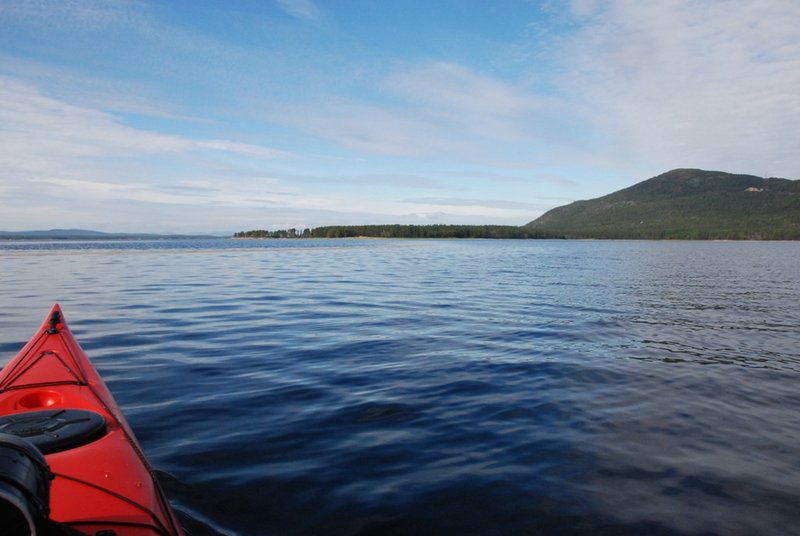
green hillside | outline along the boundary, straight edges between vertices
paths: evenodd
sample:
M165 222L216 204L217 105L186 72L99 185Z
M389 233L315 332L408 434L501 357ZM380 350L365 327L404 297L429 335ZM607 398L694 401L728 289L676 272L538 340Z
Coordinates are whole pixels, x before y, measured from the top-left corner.
M576 202L551 210L525 226L529 229L576 238L671 239L747 239L800 240L800 181L760 177L694 169L677 169L600 198Z

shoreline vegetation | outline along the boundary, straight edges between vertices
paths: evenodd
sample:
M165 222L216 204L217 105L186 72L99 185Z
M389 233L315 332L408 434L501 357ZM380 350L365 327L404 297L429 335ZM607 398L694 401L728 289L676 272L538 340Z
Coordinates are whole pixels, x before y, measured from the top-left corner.
M234 238L241 239L280 239L284 238L295 239L310 238L314 239L325 238L447 238L470 239L544 239L563 238L563 236L552 232L513 226L489 225L409 225L392 224L388 225L328 226L300 230L292 228L287 230L253 230L234 233Z

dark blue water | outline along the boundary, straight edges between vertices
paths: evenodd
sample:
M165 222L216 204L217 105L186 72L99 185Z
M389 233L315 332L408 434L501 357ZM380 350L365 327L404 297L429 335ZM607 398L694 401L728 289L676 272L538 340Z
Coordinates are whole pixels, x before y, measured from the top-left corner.
M242 241L137 242L0 242L0 363L15 354L58 300L77 337L106 379L156 468L185 526L193 534L291 535L766 534L800 534L800 243L509 241Z

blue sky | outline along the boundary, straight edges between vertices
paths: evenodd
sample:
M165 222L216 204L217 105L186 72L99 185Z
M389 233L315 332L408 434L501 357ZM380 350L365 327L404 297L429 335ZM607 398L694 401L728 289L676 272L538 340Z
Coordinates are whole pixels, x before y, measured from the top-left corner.
M120 232L212 232L367 223L457 223L522 225L555 206L610 193L673 168L690 167L799 179L800 165L800 2L788 0L358 1L281 0L212 2L85 0L1 0L0 19L0 230L77 227Z

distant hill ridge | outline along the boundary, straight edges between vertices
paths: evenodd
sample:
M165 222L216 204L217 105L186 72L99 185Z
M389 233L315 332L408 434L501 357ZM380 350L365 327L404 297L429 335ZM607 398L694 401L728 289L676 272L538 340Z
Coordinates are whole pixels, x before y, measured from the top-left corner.
M800 240L800 181L694 169L676 169L605 196L591 200L579 201L551 210L524 227L572 238L667 239L753 239Z
M53 229L49 230L36 230L13 232L0 232L1 236L29 237L32 238L59 238L63 237L78 238L103 238L109 236L109 233L105 233L97 231L78 229Z
M216 236L210 235L155 234L151 233L109 233L97 231L81 229L53 229L49 230L11 231L0 231L0 238L7 239L34 239L57 240L96 240L127 239L131 240L158 239L183 238L187 239L192 238L213 238Z

